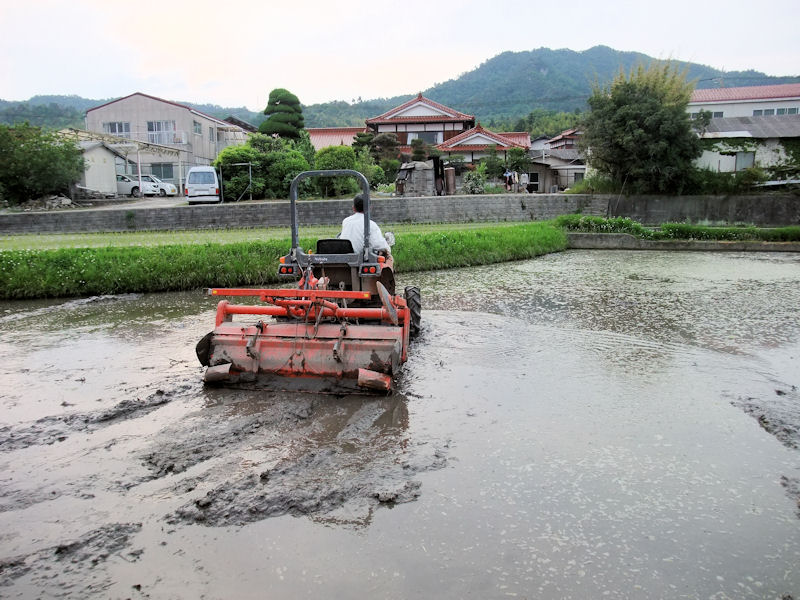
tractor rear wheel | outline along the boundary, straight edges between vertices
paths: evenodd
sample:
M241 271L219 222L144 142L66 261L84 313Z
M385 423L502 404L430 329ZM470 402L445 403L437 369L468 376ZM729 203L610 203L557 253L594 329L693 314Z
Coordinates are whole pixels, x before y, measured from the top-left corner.
M411 338L415 338L420 334L421 318L421 298L420 289L417 287L410 286L405 288L405 299L411 314L410 330L409 330Z

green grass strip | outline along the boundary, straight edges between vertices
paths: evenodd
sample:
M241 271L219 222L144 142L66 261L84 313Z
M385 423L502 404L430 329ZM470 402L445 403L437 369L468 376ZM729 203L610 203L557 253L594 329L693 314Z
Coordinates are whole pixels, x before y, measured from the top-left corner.
M216 287L253 286L277 283L278 258L290 250L289 237L284 229L285 237L224 243L213 242L131 246L125 245L94 247L7 250L0 252L0 298L7 299L82 296L136 292L155 292ZM479 265L528 258L565 249L567 244L565 232L549 223L534 223L432 228L413 227L395 228L397 243L393 250L398 272ZM302 237L301 244L305 249L313 247L316 237ZM325 229L323 236L335 235L337 228Z
M643 239L656 240L698 240L721 241L757 241L790 242L800 241L800 227L796 226L773 228L760 228L750 225L742 225L722 227L714 227L681 223L666 223L657 228L648 228L626 217L607 218L572 214L559 216L554 222L557 226L569 231L591 233L626 233Z

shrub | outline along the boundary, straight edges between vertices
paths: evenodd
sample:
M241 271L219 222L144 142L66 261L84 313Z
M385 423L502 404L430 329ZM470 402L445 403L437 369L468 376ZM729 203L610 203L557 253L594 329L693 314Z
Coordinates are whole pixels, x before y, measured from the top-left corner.
M464 174L463 179L463 188L466 193L471 194L483 194L485 191L487 181L486 170L486 165L481 162L475 169Z
M400 161L396 159L390 158L385 158L380 161L380 166L384 172L384 181L389 182L394 182L401 165Z
M264 193L267 197L278 198L287 198L292 179L300 172L310 170L310 166L303 155L299 151L291 150L283 152L270 152L263 157L264 173Z
M596 173L575 183L566 190L565 193L572 194L594 194L621 193L620 186L608 177Z

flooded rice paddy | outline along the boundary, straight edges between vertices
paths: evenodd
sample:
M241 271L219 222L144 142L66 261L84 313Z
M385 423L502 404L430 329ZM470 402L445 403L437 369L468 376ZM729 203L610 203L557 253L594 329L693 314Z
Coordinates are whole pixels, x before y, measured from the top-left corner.
M778 598L800 598L800 255L572 251L523 262L406 276L398 283L422 287L424 329L392 397L268 394L203 387L193 345L214 323L214 303L199 292L0 304L0 598Z

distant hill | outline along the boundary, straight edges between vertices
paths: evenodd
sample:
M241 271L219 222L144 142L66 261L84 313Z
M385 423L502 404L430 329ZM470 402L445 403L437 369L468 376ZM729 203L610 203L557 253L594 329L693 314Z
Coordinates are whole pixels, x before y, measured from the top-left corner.
M426 97L463 112L475 115L478 120L489 126L508 124L527 116L536 109L564 112L584 111L594 81L606 84L622 69L626 71L642 62L649 63L655 59L642 53L618 51L605 46L597 46L581 52L566 49L554 50L543 48L519 52L504 52L486 61L473 70L422 91ZM92 100L74 96L57 96L35 96L26 102L11 102L0 100L0 122L13 124L27 120L33 124L54 127L82 127L84 114L87 109L112 99ZM338 101L303 106L306 127L362 126L367 118L380 114L412 98L419 90L410 90L408 95L350 103ZM726 72L696 63L676 62L700 88L749 86L800 82L797 76L774 77L755 71ZM227 108L216 105L181 102L218 118L224 118L231 115L257 126L266 118L261 112L251 111L244 107Z
M486 61L475 69L443 83L439 83L421 92L428 98L469 114L473 114L482 122L517 119L538 108L559 111L584 110L594 82L607 83L623 68L626 72L642 62L646 64L656 59L641 53L618 51L605 46L597 46L581 52L566 49L556 50L541 48L529 51L502 53ZM303 108L307 126L355 126L363 124L364 119L377 115L411 98L411 95L351 104L336 102L312 105ZM750 86L800 82L800 77L773 77L754 71L725 72L705 65L675 61L678 67L687 70L688 80L695 80L697 88Z

